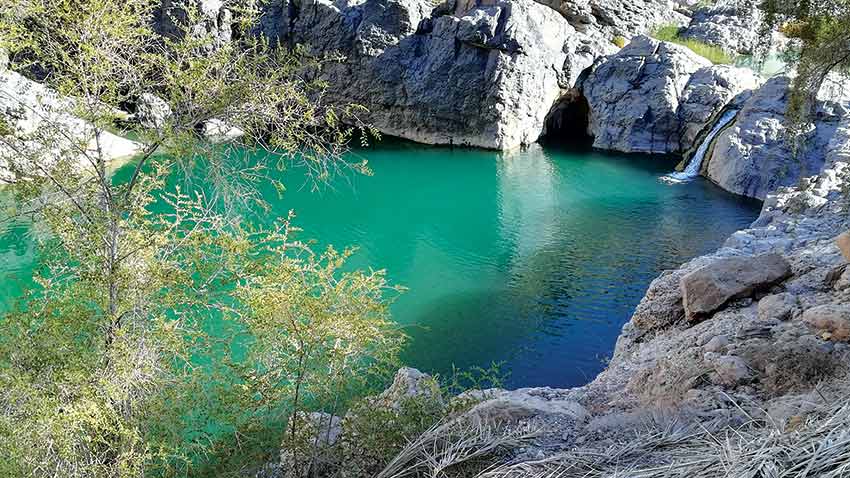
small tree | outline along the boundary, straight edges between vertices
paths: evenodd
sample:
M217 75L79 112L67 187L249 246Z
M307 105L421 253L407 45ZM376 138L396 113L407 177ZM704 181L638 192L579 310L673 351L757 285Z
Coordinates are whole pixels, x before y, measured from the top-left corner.
M382 272L342 272L349 251L316 253L293 237L292 217L280 218L271 229L252 226L250 210L267 206L257 186L269 182L283 190L273 171L299 165L319 184L341 169L369 173L365 163L345 161L346 145L355 131L357 108L334 109L321 107L322 83L302 81L296 72L310 59L295 51L273 49L261 38L247 34L258 15L250 1L231 4L238 41L228 42L199 27L203 13L188 6L170 19L183 33L164 38L151 28L160 3L153 0L0 0L0 48L9 52L13 68L34 74L61 95L61 99L39 108L2 89L5 101L19 101L19 111L0 112L0 163L17 211L8 220L30 218L39 229L40 264L34 286L19 309L0 319L0 474L7 476L126 477L186 475L239 467L266 426L283 423L305 406L336 406L353 384L364 384L393 360L402 340L388 319L386 295L389 290ZM125 179L112 176L108 144L114 134L133 137L141 144ZM201 139L198 133L213 124L238 129L241 137L219 144ZM34 128L20 129L15 116L35 117ZM210 333L210 324L227 324L231 333ZM235 358L230 349L241 339L247 351ZM124 110L137 108L136 122Z
M789 118L797 129L809 120L819 92L831 73L846 77L850 72L850 3L846 0L762 0L760 6L765 15L762 27L762 52L768 51L772 37L772 32L778 29L792 40L786 52L786 57L796 68L797 73L793 81L793 89L789 109Z

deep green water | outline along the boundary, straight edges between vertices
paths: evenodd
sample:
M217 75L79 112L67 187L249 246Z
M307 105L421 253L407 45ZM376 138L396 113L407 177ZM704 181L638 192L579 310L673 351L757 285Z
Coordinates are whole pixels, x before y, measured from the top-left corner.
M719 246L731 232L747 226L757 215L759 204L731 196L702 179L682 184L667 184L658 180L675 165L663 159L536 147L510 154L473 150L428 147L399 142L389 142L353 153L368 159L375 176L340 177L321 192L310 192L299 172L289 172L287 193L275 203L270 219L295 209L302 239L317 238L323 244L360 247L352 265L387 269L391 282L410 288L393 304L393 316L412 338L403 360L408 364L433 373L502 361L511 375L508 386L572 386L587 382L602 369L619 333L653 278L662 271ZM29 225L19 224L0 231L0 308L6 308L28 283L35 257Z

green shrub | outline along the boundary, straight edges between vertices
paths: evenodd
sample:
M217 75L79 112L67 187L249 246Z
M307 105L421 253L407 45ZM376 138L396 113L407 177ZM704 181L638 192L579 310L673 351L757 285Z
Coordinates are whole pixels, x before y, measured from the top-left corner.
M666 25L660 27L653 32L652 37L658 40L669 42L681 45L687 47L695 53L709 60L714 64L733 64L734 58L720 48L697 40L683 38L679 35L681 30L679 26L675 25Z

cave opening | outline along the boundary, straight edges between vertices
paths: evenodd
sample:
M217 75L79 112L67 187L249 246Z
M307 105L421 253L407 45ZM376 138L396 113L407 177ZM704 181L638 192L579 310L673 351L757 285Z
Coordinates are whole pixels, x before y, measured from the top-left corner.
M590 114L589 104L585 96L578 89L573 89L562 95L550 110L546 118L542 139L544 143L557 145L588 146L592 143L592 138L588 131Z

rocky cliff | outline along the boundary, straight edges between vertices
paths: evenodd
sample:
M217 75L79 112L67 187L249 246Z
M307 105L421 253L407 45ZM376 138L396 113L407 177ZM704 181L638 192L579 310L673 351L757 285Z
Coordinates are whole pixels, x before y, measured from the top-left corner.
M617 51L612 38L643 33L660 23L683 20L665 0L644 0L624 2L576 1L489 0L475 2L452 0L437 6L426 0L371 0L364 2L313 0L298 1L277 0L269 4L260 31L284 45L304 44L313 55L324 56L335 52L344 55L345 61L327 63L318 71L312 72L328 82L327 100L339 105L354 103L367 107L363 117L384 133L424 143L464 145L505 150L536 141L542 133L547 112L562 94L574 86L581 73L600 57Z
M580 86L589 106L589 133L593 138L594 148L626 152L680 154L694 147L698 135L729 102L742 100L737 96L759 86L761 79L750 70L722 65L714 65L685 47L655 40L645 36L637 36L625 48L597 64Z

